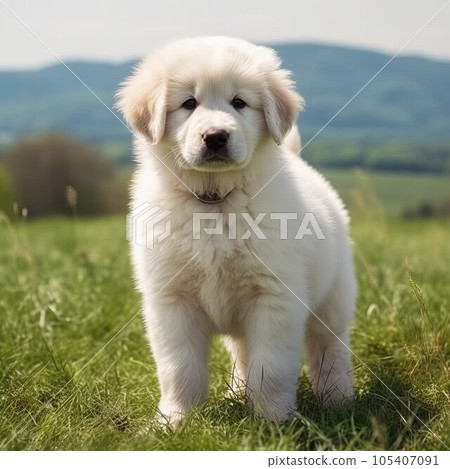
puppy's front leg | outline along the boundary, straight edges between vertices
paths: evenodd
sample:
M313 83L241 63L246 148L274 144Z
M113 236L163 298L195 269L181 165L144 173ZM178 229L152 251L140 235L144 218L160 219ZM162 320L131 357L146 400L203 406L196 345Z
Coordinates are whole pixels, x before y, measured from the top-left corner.
M200 404L206 397L208 384L207 369L207 363L211 332L202 311L197 311L192 305L188 304L180 298L172 297L154 301L146 307L145 312L147 332L157 367L161 396L159 406L160 416L159 420L165 424L175 427L182 423L192 406Z
M292 411L296 409L296 395L301 353L301 347L306 319L306 313L303 306L297 302L288 306L279 307L280 300L275 298L269 299L265 298L248 316L245 325L249 360L248 365L248 381L247 394L258 412L260 412L269 419L275 421L283 421L288 419Z

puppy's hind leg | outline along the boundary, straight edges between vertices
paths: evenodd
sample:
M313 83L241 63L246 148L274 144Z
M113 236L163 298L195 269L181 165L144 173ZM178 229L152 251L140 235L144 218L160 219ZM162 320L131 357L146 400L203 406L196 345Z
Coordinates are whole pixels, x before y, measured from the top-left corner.
M309 370L309 376L315 393L322 401L325 406L353 397L353 371L350 347L350 330L356 293L356 283L351 275L345 279L338 277L334 285L325 301L309 318L307 327L305 344L306 348L306 359Z

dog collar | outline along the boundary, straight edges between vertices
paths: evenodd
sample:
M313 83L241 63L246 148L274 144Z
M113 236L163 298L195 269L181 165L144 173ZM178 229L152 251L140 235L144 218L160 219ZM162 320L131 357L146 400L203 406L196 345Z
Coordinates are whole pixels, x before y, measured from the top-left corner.
M228 195L232 192L231 188L226 194L222 196L217 192L205 192L201 194L195 194L198 200L203 203L208 204L217 204L223 202Z

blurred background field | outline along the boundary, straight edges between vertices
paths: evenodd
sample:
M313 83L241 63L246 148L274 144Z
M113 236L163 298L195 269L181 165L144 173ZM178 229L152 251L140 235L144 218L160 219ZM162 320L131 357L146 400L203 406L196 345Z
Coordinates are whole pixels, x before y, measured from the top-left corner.
M72 210L67 200L67 187L73 187L77 194L77 215L86 216L116 214L126 214L128 202L128 190L133 164L128 154L129 149L123 150L120 144L105 143L100 146L77 140L64 134L46 133L23 138L12 144L5 146L0 156L0 210L10 216L21 214L24 209L28 218L53 215L71 215ZM398 155L393 147L390 161L380 170L348 164L340 155L341 145L335 142L335 153L328 162L316 164L315 157L322 145L313 143L301 153L303 158L323 172L342 197L353 217L371 218L381 216L392 218L445 218L450 216L450 171L447 167L450 161L450 153L442 152L441 158L446 166L436 170L393 170L390 165L396 167ZM420 156L426 166L429 162L426 152ZM407 161L407 153L401 155L402 165ZM417 150L415 157L421 152L413 145L407 146ZM360 144L360 151L364 152L364 145Z
M150 423L158 400L155 372L139 315L139 299L133 288L125 232L129 180L133 167L129 130L60 64L27 71L0 71L0 400L0 444L9 449L406 449L443 449L450 444L450 299L448 284L450 273L450 63L417 57L399 57L319 135L309 142L318 130L389 59L388 55L352 48L293 43L276 46L288 67L292 69L308 107L298 120L306 147L301 155L326 175L345 201L351 216L360 294L352 338L353 350L387 385L397 398L355 358L357 401L340 409L323 411L313 397L304 375L299 382L299 409L296 420L280 427L257 419L242 400L225 397L230 364L219 342L215 343L211 362L212 394L203 412L195 412L185 429L167 435ZM115 89L136 61L119 64L76 61L68 64L110 108ZM129 325L102 351L102 347L133 317Z

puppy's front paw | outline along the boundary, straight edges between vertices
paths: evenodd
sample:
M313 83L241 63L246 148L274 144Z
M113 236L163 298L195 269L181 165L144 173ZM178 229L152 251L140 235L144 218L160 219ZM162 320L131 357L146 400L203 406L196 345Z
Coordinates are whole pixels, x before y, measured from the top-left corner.
M331 374L328 375L326 380L318 380L318 382L313 382L313 388L315 393L321 401L324 407L326 407L341 404L354 398L353 380L350 374L345 374L338 376Z
M161 412L160 410L156 416L156 420L158 424L166 429L170 430L174 430L178 428L183 425L186 421L187 417L186 413L181 412L177 411L167 411Z
M293 419L293 413L296 408L296 404L295 395L291 395L290 393L270 393L270 395L253 393L249 395L250 399L253 403L256 413L271 421L279 423Z
M287 422L293 418L293 414L292 414L295 409L288 406L284 404L275 406L271 405L267 406L261 410L261 414L270 421L278 423Z
M172 402L169 402L165 400L160 401L157 413L155 417L156 420L159 425L165 428L174 430L183 425L186 421L188 412L181 407Z

